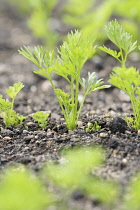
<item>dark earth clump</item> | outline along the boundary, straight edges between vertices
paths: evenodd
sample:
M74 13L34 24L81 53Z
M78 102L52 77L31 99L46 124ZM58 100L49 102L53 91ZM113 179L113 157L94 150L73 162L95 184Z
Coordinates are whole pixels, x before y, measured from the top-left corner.
M115 117L114 119L109 122L109 128L112 133L116 133L117 132L121 133L125 133L125 132L127 128L127 124L125 120L119 117Z

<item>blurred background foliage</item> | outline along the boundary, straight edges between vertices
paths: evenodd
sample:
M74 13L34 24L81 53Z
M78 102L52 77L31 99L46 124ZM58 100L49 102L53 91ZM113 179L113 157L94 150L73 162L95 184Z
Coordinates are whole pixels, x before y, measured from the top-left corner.
M103 32L103 28L106 23L112 19L117 18L121 24L125 27L125 29L133 35L134 39L140 40L139 35L140 8L140 1L134 0L81 0L66 0L68 1L60 0L26 0L22 1L16 0L5 0L12 6L16 8L16 10L24 16L28 26L31 30L34 36L40 39L43 45L50 49L54 48L60 44L70 30L78 29L83 30L85 34L94 34L97 38L97 43L103 44L107 38Z

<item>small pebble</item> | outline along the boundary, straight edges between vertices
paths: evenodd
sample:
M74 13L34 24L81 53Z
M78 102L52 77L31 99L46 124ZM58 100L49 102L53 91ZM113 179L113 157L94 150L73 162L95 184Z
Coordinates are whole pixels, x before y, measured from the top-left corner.
M34 85L32 85L30 89L30 91L34 93L35 92L37 91L37 87Z
M30 133L26 130L23 130L23 134L25 134Z
M1 128L1 134L4 133L6 133L8 135L13 135L14 133L14 132L8 129Z
M78 128L81 128L83 126L83 122L81 121L79 121L77 122Z
M92 60L94 64L96 69L100 71L101 70L103 69L103 63L102 59L98 56L94 56L94 58Z
M127 159L125 158L123 158L122 161L125 165L127 163Z
M78 142L79 140L79 138L72 138L71 141L74 142Z
M4 157L0 157L0 161L2 162L6 162L8 160Z
M26 126L27 124L27 126L31 125L35 125L35 123L31 122L27 122Z
M6 136L2 139L5 140L11 140L12 138L8 136Z
M72 130L68 130L68 134L73 134L75 132Z
M41 88L41 90L44 92L49 92L52 88L52 87L49 81L47 80L46 80L42 83ZM56 80L53 80L53 82L55 85L56 87L58 85Z
M125 102L130 102L130 98L125 92L121 91L120 91L118 96L120 100L120 101Z
M131 135L131 132L127 130L126 129L125 134L130 135Z
M82 103L83 99L83 95L79 95L78 98L79 103Z
M27 144L28 143L32 140L31 139L35 138L34 137L34 135L30 135L25 137L24 136L24 140Z
M100 133L100 137L104 137L103 138L108 136L108 133Z
M28 150L29 148L30 147L25 147L24 150Z
M140 135L140 130L138 130L138 135Z

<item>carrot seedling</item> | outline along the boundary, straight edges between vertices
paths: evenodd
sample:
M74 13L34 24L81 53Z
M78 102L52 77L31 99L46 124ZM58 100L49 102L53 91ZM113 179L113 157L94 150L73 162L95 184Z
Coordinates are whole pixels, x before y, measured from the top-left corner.
M91 73L92 74L88 73L88 80L82 79L81 76L81 71L83 66L88 59L92 57L95 51L95 47L93 47L94 40L92 37L88 37L84 36L81 32L75 31L68 34L67 39L58 50L57 48L58 54L56 58L53 51L46 51L40 46L35 47L32 51L29 47L25 46L19 50L19 53L36 64L39 69L33 72L44 76L48 79L51 84L59 103L61 109L65 119L67 128L71 130L75 129L84 103L87 95L96 90L102 89L110 87L109 85L103 85L103 80L101 79L97 80L95 72ZM52 77L53 72L61 76L69 83L70 89L70 93L67 93L60 89L55 87ZM83 95L83 100L78 108L78 98L80 85L82 86L84 94Z
M123 204L124 210L132 210L130 209L136 210L140 209L139 196L140 198L140 173L137 173L130 182L127 188L126 194L124 195Z
M96 120L94 123L88 123L88 127L86 128L86 132L88 132L97 131L101 129L101 127Z
M11 99L11 103L8 99L3 99L3 97L4 96L0 95L0 112L1 116L3 119L6 126L7 127L11 125L15 126L19 124L23 124L22 123L25 118L24 116L18 114L13 110L14 106L14 102L16 97L19 92L24 86L21 82L17 82L19 83L15 83L13 86L9 86L9 87L6 91L6 92Z
M100 167L103 163L103 160L105 156L105 152L101 148L95 147L96 148L88 147L79 148L75 148L71 150L66 150L68 151L62 155L63 162L60 164L56 164L54 163L47 165L45 172L50 180L52 180L54 184L54 186L58 186L61 190L62 188L65 195L66 196L62 196L62 201L61 201L63 204L63 198L67 199L67 195L71 196L76 189L80 190L88 197L92 199L96 199L102 203L108 208L109 210L112 205L116 199L118 195L118 189L119 189L116 184L110 181L104 180L91 175L93 171Z
M114 20L110 22L105 26L105 30L109 39L119 48L119 51L112 50L104 46L98 48L109 54L115 58L121 63L121 67L115 67L110 75L110 77L109 82L113 85L117 87L129 95L134 115L134 119L131 119L127 117L126 118L127 123L137 130L140 129L140 86L139 88L140 82L140 76L139 72L140 71L133 67L126 68L126 63L129 53L130 53L136 49L137 45L137 41L133 42L132 37L132 35L125 31L121 25L115 20Z
M32 117L32 118L38 122L38 126L42 128L45 128L47 126L48 122L47 120L50 114L49 113L45 113L45 111L39 111L35 113L34 113Z

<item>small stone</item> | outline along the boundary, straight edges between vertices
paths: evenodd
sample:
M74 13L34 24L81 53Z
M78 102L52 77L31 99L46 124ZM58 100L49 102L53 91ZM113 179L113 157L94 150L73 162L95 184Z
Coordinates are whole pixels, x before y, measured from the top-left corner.
M26 130L23 130L23 134L25 134L30 133Z
M32 85L30 89L30 91L34 93L35 92L37 91L37 87L34 85Z
M27 122L26 126L27 125L28 126L36 124L32 122L31 122Z
M94 58L92 60L94 64L96 69L100 71L101 70L103 69L103 63L102 59L98 56L94 56Z
M42 130L38 132L37 131L37 136L40 137L46 137L46 132Z
M38 139L36 142L37 147L38 146L40 145L40 141Z
M77 122L78 128L81 128L83 126L83 122L81 121L79 121Z
M0 157L0 162L6 162L8 160L4 157Z
M119 96L120 101L125 102L130 102L130 98L125 92L121 91L120 91L118 96Z
M126 130L125 133L125 134L130 135L131 135L131 131Z
M140 130L138 130L138 135L140 135Z
M118 147L119 143L117 139L112 139L110 143L109 142L109 147L113 149L116 149Z
M72 138L71 140L72 142L76 142L80 141L79 138Z
M34 138L34 135L31 135L24 137L24 141L28 144L31 140L32 139Z
M8 129L1 128L1 134L4 133L8 135L13 135L14 133L14 132Z
M123 109L121 105L120 104L116 104L116 108L118 111L123 112Z
M24 150L29 150L29 147L25 147Z
M81 104L83 100L83 95L79 95L78 98L79 103Z
M108 133L106 133L102 132L101 134L100 132L100 137L102 137L103 138L108 136Z
M12 138L8 136L6 136L2 139L5 140L11 140Z
M41 90L44 92L49 92L52 88L52 87L49 81L47 80L46 80L42 83L41 88ZM57 85L57 81L55 80L53 80L53 82L55 85L56 87Z
M73 134L75 132L72 130L68 130L68 134Z
M53 120L53 118L57 120L61 119L60 118L60 114L59 116L57 113L51 113L51 117Z
M113 150L113 155L115 158L118 153L119 152L118 149L114 149L116 150Z
M126 164L127 163L127 159L125 158L123 158L122 161L122 163Z
M44 155L40 155L35 158L36 162L45 161L45 156Z
M54 135L54 131L50 131L52 130L46 132L48 133L45 135L49 136L53 136Z
M137 62L135 61L139 61L140 57L140 56L138 52L134 52L130 53L130 58L131 60Z
M26 164L30 163L31 161L30 157L21 157L18 161L19 163Z

